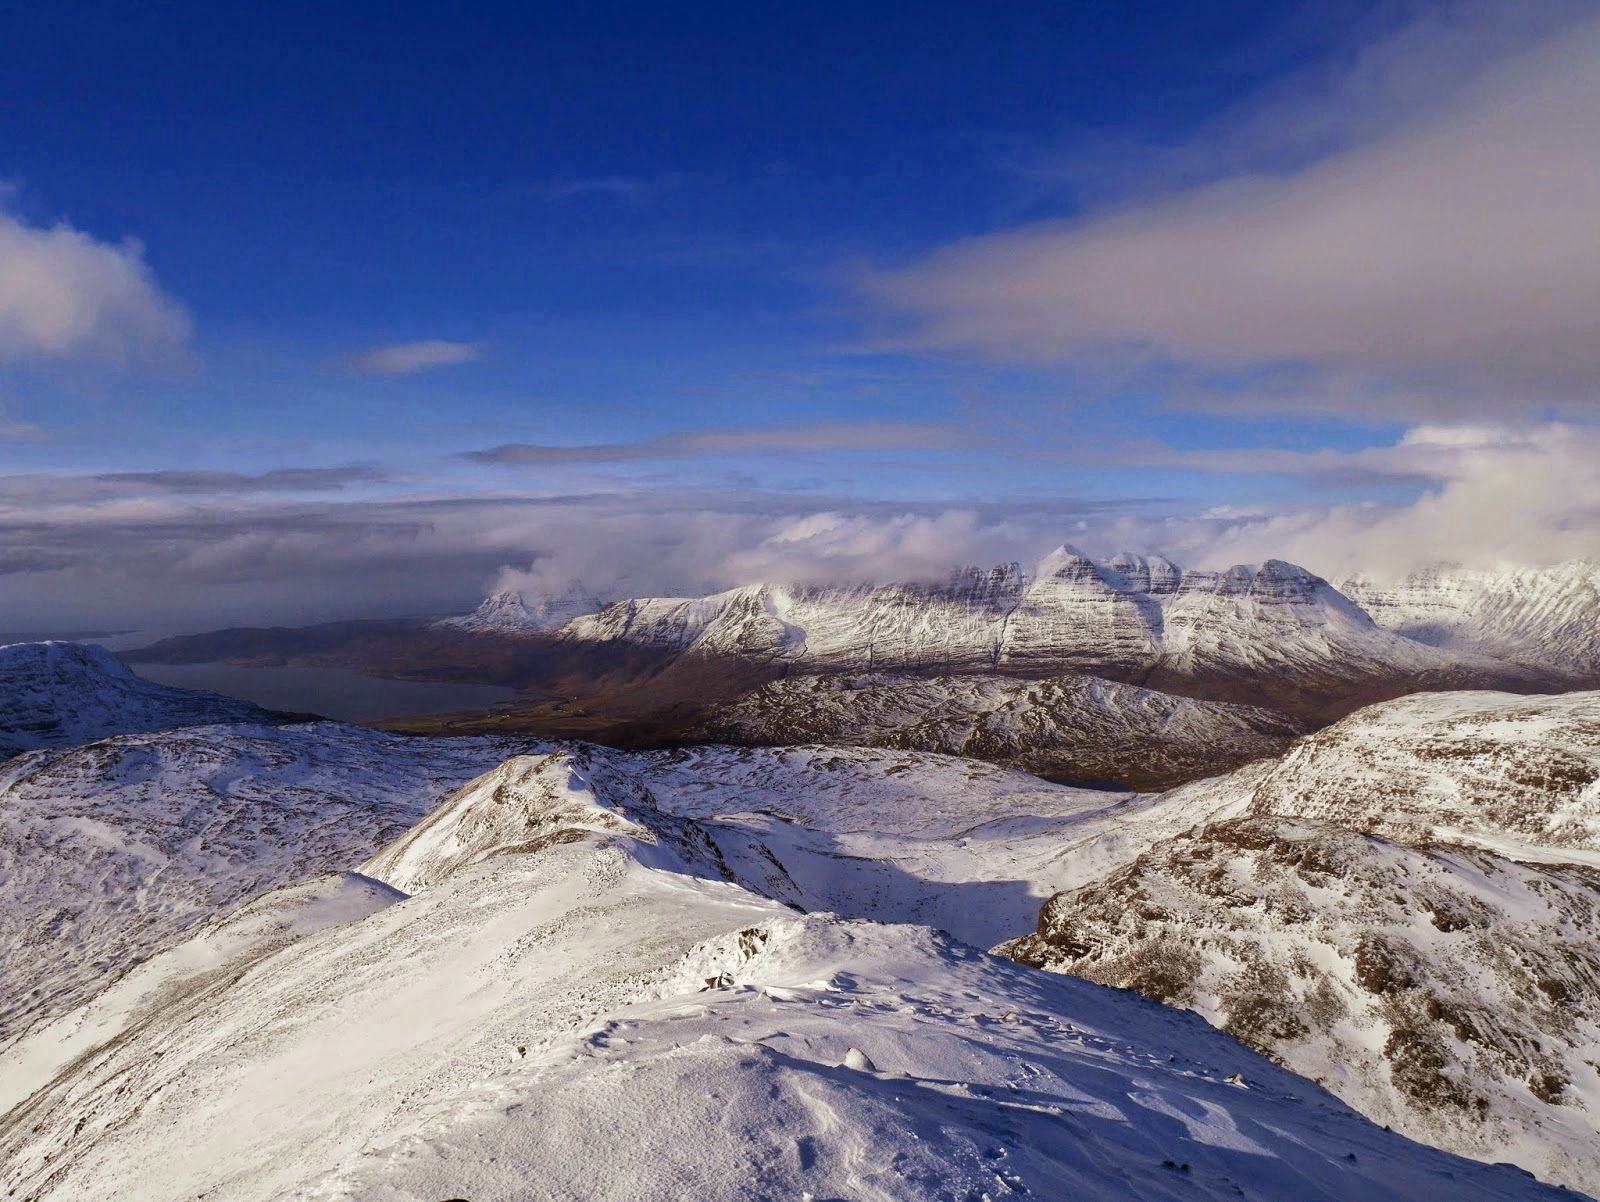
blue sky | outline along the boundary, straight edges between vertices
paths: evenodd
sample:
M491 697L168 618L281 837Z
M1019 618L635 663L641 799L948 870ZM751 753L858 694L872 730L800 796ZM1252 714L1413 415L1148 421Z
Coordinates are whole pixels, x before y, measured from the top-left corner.
M1026 555L1069 536L1205 557L1284 543L1346 562L1363 514L1402 515L1536 442L1584 448L1596 365L1582 348L1595 264L1518 241L1530 222L1581 236L1596 23L1583 5L1226 2L1194 4L534 5L74 5L12 6L0 19L0 167L9 244L0 236L0 600L29 613L135 580L89 533L112 530L181 579L197 615L328 616L354 609L452 606L507 572L539 585L581 571L638 591L726 585L737 570L860 575L937 571L939 555ZM1427 206L1462 195L1462 170L1485 195L1432 245ZM428 553L354 553L404 526ZM785 532L821 513L837 518L827 547ZM1521 112L1524 77L1572 82ZM953 521L966 535L908 536L906 523ZM609 573L586 549L603 529L616 541ZM676 525L629 535L614 510ZM1533 127L1548 159L1509 162ZM1389 219L1418 209L1423 237ZM1505 171L1552 186L1504 189Z

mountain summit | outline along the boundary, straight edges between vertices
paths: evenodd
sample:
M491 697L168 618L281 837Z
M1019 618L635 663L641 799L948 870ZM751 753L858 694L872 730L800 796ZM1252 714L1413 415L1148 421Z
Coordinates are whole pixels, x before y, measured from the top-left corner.
M578 581L574 581L560 593L528 595L516 590L504 589L493 592L470 614L440 620L433 625L438 628L481 633L517 635L555 631L575 618L594 613L601 608L602 601Z

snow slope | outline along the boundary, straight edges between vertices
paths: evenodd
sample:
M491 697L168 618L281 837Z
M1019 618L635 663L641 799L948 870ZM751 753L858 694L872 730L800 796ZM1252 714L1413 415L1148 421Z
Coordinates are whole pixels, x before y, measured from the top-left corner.
M525 635L554 631L573 619L598 612L603 602L579 583L574 581L565 591L554 594L537 594L530 597L514 590L503 590L490 594L473 613L439 620L433 624L436 628L503 635Z
M115 738L80 748L27 754L0 766L0 972L10 987L0 1002L0 1044L42 1016L79 1002L185 931L246 899L314 872L343 869L410 827L454 789L513 754L542 746L526 740L404 738L331 723L277 727L217 726ZM862 749L696 749L635 754L588 746L574 752L612 795L710 821L719 845L753 887L800 906L936 923L988 946L1029 926L1046 897L1076 881L1070 849L1122 821L1129 797L1052 785L1033 777L954 757Z
M250 703L212 693L164 686L139 678L116 657L98 645L67 642L40 642L0 645L0 759L23 751L83 743L113 735L221 722L272 721L275 716Z
M444 818L387 850L365 867L429 885L403 900L368 875L335 875L264 899L142 967L115 989L0 1056L0 1080L43 1086L0 1120L0 1162L7 1190L32 1199L365 1199L492 1202L566 1198L1068 1198L1525 1199L1567 1197L1512 1169L1461 1161L1384 1131L1195 1019L1126 994L1012 967L926 929L799 915L728 882L689 822L654 815L637 794L618 803L570 756L513 762L451 801Z
M494 739L408 739L331 723L287 726L215 726L124 736L77 748L29 753L0 765L0 980L0 1046L33 1021L81 1001L175 937L251 897L316 872L348 867L409 827L450 791L529 743Z
M1516 696L1488 691L1415 695L1364 709L1298 743L1251 792L1251 812L1314 818L1416 844L1440 840L1478 842L1525 858L1582 857L1581 852L1600 853L1600 691L1546 696Z
M1477 570L1451 567L1429 567L1393 583L1358 576L1343 583L1340 588L1366 608L1380 625L1422 642L1444 647L1465 649L1564 674L1593 683L1600 680L1600 562L1585 559L1538 569Z
M1275 765L1257 765L1200 787L1217 802L1210 816L1191 829L1148 847L1123 867L1054 897L1041 912L1036 933L1003 949L1025 963L1128 988L1197 1011L1251 1045L1321 1082L1364 1114L1422 1140L1485 1160L1509 1159L1551 1179L1600 1193L1600 942L1600 693L1539 697L1461 693L1416 696L1371 707L1301 741Z
M904 748L970 756L1062 780L1123 782L1140 789L1160 788L1228 770L1252 759L1279 754L1306 727L1278 713L1258 707L1183 698L1088 676L1062 676L1030 681L991 675L935 676L786 676L704 714L696 731L709 741L771 745L812 742Z
M1287 818L1249 817L1203 826L1156 847L1112 878L1054 898L1041 913L1039 932L1004 949L1021 962L1125 988L1199 1012L1227 1032L1322 1084L1370 1117L1420 1140L1486 1161L1512 1160L1543 1177L1592 1192L1600 1190L1600 1018L1599 869L1572 864L1523 864L1488 852L1444 844L1413 848L1327 824Z

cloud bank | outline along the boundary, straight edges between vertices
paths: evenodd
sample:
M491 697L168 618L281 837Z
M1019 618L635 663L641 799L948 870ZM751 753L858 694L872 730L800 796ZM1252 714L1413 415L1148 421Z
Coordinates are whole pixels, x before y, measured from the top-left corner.
M76 477L12 476L0 483L0 600L15 628L136 622L183 628L462 611L494 585L559 592L575 578L605 595L696 595L758 580L827 583L939 580L961 564L1030 563L1064 540L1105 555L1124 549L1165 554L1191 568L1285 557L1333 579L1358 571L1389 577L1438 560L1481 566L1535 565L1600 554L1600 429L1564 422L1531 427L1434 427L1414 429L1391 446L1351 452L1266 452L1258 470L1304 477L1381 477L1418 490L1414 500L1319 504L1309 492L1303 505L1179 512L1154 500L915 504L790 496L758 491L646 489L576 494L387 498L362 487L382 479L371 467L282 469L257 475L179 471ZM1232 473L1243 466L1231 460L1210 465Z
M1126 536L1156 542L1215 561L1276 557L1301 562L1330 578L1361 572L1392 578L1429 563L1454 562L1474 567L1540 566L1572 559L1600 559L1600 439L1600 428L1554 423L1530 429L1428 429L1411 431L1394 448L1346 456L1354 464L1385 463L1390 471L1426 474L1435 482L1410 504L1362 503L1262 513L1228 513L1171 521L1139 530L1125 528ZM1335 466L1327 455L1318 456L1316 470L1332 470Z
M1008 361L1148 363L1233 379L1245 405L1360 413L1451 415L1467 410L1536 412L1549 405L1592 408L1600 377L1600 59L1600 16L1588 5L1577 20L1539 22L1518 37L1506 9L1472 5L1461 12L1497 15L1492 38L1458 22L1412 27L1357 62L1352 79L1417 77L1435 84L1432 94L1405 88L1402 107L1329 134L1332 147L1286 167L1246 168L1157 197L1127 201L1077 220L1031 225L950 245L903 269L878 272L865 282L869 296L904 324L900 345L971 350ZM1294 109L1254 123L1249 136L1260 145L1306 117ZM1455 69L1442 74L1434 56L1450 56ZM1264 390L1253 387L1262 372L1274 373Z

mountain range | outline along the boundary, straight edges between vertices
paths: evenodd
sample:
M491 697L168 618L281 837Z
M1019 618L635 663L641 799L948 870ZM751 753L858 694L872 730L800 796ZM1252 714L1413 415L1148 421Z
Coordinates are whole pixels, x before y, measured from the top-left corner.
M941 584L829 587L756 584L705 597L601 600L578 583L550 597L497 592L472 614L448 619L222 631L173 639L128 654L131 661L333 664L377 675L514 685L521 699L485 712L396 722L390 728L421 734L486 734L591 739L626 747L681 747L709 737L755 744L786 738L950 750L1026 766L1061 779L1153 787L1238 765L1273 738L1326 724L1366 704L1418 692L1470 688L1533 692L1600 686L1600 600L1594 564L1580 562L1535 572L1436 571L1385 586L1364 578L1333 584L1282 560L1215 571L1186 570L1158 556L1121 555L1099 562L1065 545L1027 571L1016 564L961 571ZM1141 738L1159 728L1162 750L1142 773L1106 739L1108 707ZM884 691L837 682L892 677L901 696L919 679L930 713L911 725L896 718ZM974 718L998 691L1010 694L1002 717ZM1267 717L1183 705L1181 700L1248 706Z

